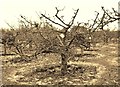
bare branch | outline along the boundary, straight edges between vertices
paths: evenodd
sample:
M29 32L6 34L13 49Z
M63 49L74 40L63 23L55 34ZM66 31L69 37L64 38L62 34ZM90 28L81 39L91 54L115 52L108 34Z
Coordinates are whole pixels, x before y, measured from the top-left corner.
M99 24L98 25L96 28L97 28L101 25L102 25L101 28L102 30L104 26L103 27L103 23L105 16L105 12L104 12Z
M14 29L10 24L6 22L7 25L12 29Z
M60 19L60 23L61 21L64 25L69 26L69 25L64 22L58 15L58 13L62 10L60 10L56 7L55 7L57 11L55 15L56 16L59 21Z
M96 23L96 22L98 18L99 14L98 11L95 19L94 20L94 24L93 22L92 29Z
M74 35L74 36L70 41L67 46L68 47L72 44L74 40L76 35Z
M63 47L64 45L60 37L60 36L57 35L57 37L62 45Z
M41 14L43 17L47 19L53 23L58 25L64 28L66 28L66 27L52 20L43 14Z
M65 42L68 30L73 24L76 17L79 10L78 8L75 13L73 14L76 14L72 17L72 21L70 22L68 27L66 28L65 29L63 41L64 44Z
M103 8L105 7L101 7L105 14L106 14L110 17L108 18L113 18L107 13L109 12L105 12L107 11Z
M28 23L32 25L34 25L23 16L21 15L19 16L22 18Z
M40 20L44 17L40 16L36 11L36 13Z
M38 27L39 24L35 22L33 24L32 22L27 20L24 16L20 15L20 17L26 21L26 22L32 26L33 25L36 27Z
M116 16L120 17L120 13L118 12L113 8L111 9L114 11L115 15Z
M104 7L101 7L104 13L103 14L101 18L98 18L97 15L95 21L96 19L96 24L94 20L94 24L93 25L97 24L97 25L92 32L93 32L97 29L99 28L100 29L104 29L102 28L108 24L120 19L120 18L119 18L114 17L116 16L116 12L118 12L114 10L114 8L112 8L113 10L113 13L108 11L109 10L105 10ZM112 15L113 14L115 15ZM92 26L92 28L93 28L93 27Z
M71 25L69 26L70 28L73 24L76 17L78 13L79 9L77 9L75 13L73 14L75 14L72 18L72 20L69 24Z

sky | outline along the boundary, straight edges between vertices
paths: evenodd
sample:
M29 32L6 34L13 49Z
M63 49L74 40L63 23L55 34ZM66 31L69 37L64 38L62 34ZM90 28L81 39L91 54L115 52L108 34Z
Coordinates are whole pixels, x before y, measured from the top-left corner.
M64 19L67 23L68 22L71 20L71 16L73 16L74 9L75 9L79 8L79 12L75 21L76 22L87 22L87 21L95 18L95 11L101 12L101 6L103 6L107 9L112 10L111 8L116 8L114 9L118 10L118 4L119 0L0 0L0 28L9 28L9 27L6 23L6 22L10 24L10 25L15 27L18 26L18 20L20 17L20 15L26 16L29 19L35 21L37 20L38 21L39 19L36 13L45 13L50 15L50 17L54 17L52 16L55 15L56 12L55 7L57 7L61 9L64 8L64 11L60 13L63 15L64 15ZM117 28L118 26L117 22L110 25L110 28Z

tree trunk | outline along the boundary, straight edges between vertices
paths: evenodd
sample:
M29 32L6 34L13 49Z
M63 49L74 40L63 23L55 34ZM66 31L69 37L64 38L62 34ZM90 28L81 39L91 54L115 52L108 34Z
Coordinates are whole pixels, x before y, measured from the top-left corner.
M5 42L4 47L4 55L8 54L7 53L7 47Z
M85 55L84 54L84 49L85 48L81 47L81 56Z
M106 35L104 39L104 44L108 44L108 37Z
M67 68L68 56L67 57L66 53L62 53L61 56L62 57L61 62L61 74L64 75L67 73Z

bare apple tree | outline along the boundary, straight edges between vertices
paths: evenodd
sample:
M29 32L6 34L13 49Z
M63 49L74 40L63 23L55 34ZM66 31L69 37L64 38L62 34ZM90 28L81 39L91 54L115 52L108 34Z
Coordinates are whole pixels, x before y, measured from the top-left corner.
M70 50L71 46L73 43L73 41L75 45L79 45L79 46L82 45L86 47L88 47L83 43L85 43L84 38L82 35L74 33L74 34L69 32L69 30L72 26L74 23L74 21L78 13L79 9L75 10L74 15L72 18L72 19L69 23L65 23L62 18L58 16L58 15L61 10L59 10L56 6L56 11L57 11L55 15L55 16L61 23L61 24L57 22L56 22L43 14L41 14L42 16L43 17L55 24L59 25L60 26L64 28L61 30L56 30L54 31L59 33L58 34L56 37L58 40L54 43L58 43L59 41L59 46L58 44L50 46L49 48L51 49L52 48L57 49L52 51L55 52L56 54L56 52L61 55L61 74L64 75L67 73L67 66L68 58L70 57L70 53L71 55L69 48ZM79 22L78 27L80 24ZM76 41L76 44L75 43Z
M15 41L16 37L17 37L18 33L14 33L14 29L10 29L12 30L1 30L0 32L2 33L1 40L1 44L3 44L4 48L3 46L4 50L4 54L3 55L9 54L7 52L8 48L10 51L12 47L15 47ZM16 45L16 47L17 49L18 47ZM18 49L18 50L19 50L20 49Z
M87 24L86 22L84 26L88 29L89 32L89 36L91 37L92 44L95 44L96 43L94 38L95 38L94 32L97 30L102 30L104 34L104 41L107 42L108 38L108 37L106 30L104 28L104 27L109 25L109 24L114 22L120 20L120 15L113 7L112 10L113 11L107 10L102 6L101 8L102 8L103 13L101 16L99 12L95 11L97 13L95 19L92 20L93 23L91 24L88 22Z
M61 33L63 34L63 38L58 37L60 36L57 37L61 39L58 40L61 42L60 52L58 53L60 54L62 59L61 60L61 72L64 76L67 72L67 65L68 59L70 52L69 54L69 49L72 43L76 40L77 40L77 44L80 45L86 46L83 41L84 41L85 37L84 39L81 35L75 34L73 35L71 39L67 40L68 35L69 31L68 31L72 26L74 23L74 21L76 17L79 10L80 9L75 10L74 15L72 18L72 19L69 23L65 23L62 19L62 18L59 17L58 14L61 10L60 11L57 7L56 10L57 11L55 15L55 16L62 24L56 22L51 19L45 15L43 14L41 14L42 16L53 23L58 25L62 27L63 27L63 29ZM113 9L113 12L111 12L107 10L104 9L104 7L102 7L103 13L102 17L99 17L100 12L99 14L97 11L97 14L93 22L93 24L89 24L89 23L87 24L91 26L87 27L87 29L88 29L91 36L92 36L93 32L94 32L98 29L100 29L104 31L104 27L110 23L111 23L120 19L119 17L115 17L118 15L118 12ZM77 24L79 25L75 28L77 29L79 27L80 23ZM92 38L93 40L95 39L93 38Z
M49 17L48 17L44 14L38 15L41 21L41 18L45 18L46 20L46 22L39 22L41 23L36 22L28 21L26 17L22 16L20 17L24 20L22 26L25 26L23 27L22 27L24 32L23 32L17 36L24 36L24 38L22 37L21 41L19 38L18 40L15 44L14 46L17 47L23 47L21 48L17 48L19 51L20 49L22 50L22 54L19 52L21 56L36 57L37 59L37 56L43 53L47 53L50 52L59 54L61 57L61 74L63 75L67 74L67 67L69 58L73 55L70 54L72 54L70 50L73 46L78 47L88 48L90 47L89 42L86 38L87 36L80 33L77 33L76 31L82 28L79 28L82 23L78 23L74 29L73 27L75 19L80 9L74 10L74 14L72 17L72 18L69 23L66 23L60 15L59 17L59 13L61 10L56 7L56 11L55 18L56 18L61 22L59 23L54 20L53 20ZM104 7L102 7L103 13L101 17L98 15L101 14L97 12L97 14L92 24L88 23L84 23L84 28L86 28L89 37L91 37L93 41L94 40L93 33L98 29L100 29L104 31L104 27L108 24L118 20L120 19L118 12L113 9L113 12L109 12L109 11L104 9ZM54 27L52 27L54 26L47 21L53 22L51 23L58 25L62 27L62 30L59 30ZM27 51L31 48L33 48L31 53L28 56L25 52L26 49ZM31 46L27 48L27 45ZM43 23L43 27L42 25Z

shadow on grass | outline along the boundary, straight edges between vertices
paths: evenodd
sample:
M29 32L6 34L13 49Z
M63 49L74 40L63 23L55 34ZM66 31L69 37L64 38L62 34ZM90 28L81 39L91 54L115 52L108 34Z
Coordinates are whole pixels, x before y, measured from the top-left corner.
M33 58L27 57L15 57L17 58L10 59L9 62L14 63L27 63L33 60Z
M101 51L98 49L85 49L85 51Z
M17 54L0 54L0 56L10 56L15 55Z
M26 74L23 75L25 76L17 81L20 82L24 82L27 77L27 80L25 81L32 82L34 80L34 83L35 81L37 85L37 83L34 79L35 78L36 78L38 82L42 82L48 84L55 84L53 85L59 84L63 84L61 85L65 84L69 84L68 82L72 81L70 82L75 83L73 82L77 83L81 83L79 82L83 83L81 82L85 80L83 79L89 80L87 81L94 79L92 78L85 78L88 77L88 74L85 73L95 72L96 68L97 67L87 67L79 65L73 64L72 65L68 65L67 68L67 73L63 76L61 73L61 66L59 65L55 65L57 66L53 65L52 66L50 65L49 67L49 65L42 67L37 67L31 70L33 71ZM76 79L80 81L76 82L78 81L74 81L72 80L77 80ZM97 73L93 73L93 77L95 74Z
M88 57L96 57L98 55L94 54L82 54L84 55L80 54L76 54L73 56L78 57L85 57L83 56Z

